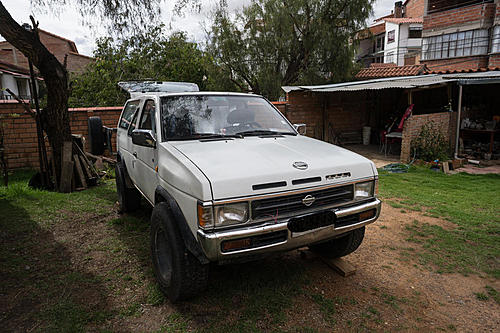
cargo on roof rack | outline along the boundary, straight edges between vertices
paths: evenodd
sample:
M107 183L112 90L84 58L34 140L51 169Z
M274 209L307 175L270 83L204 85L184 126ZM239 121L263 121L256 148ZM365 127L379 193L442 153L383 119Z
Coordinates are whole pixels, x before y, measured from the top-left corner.
M119 82L118 86L129 93L132 98L136 96L146 94L167 93L190 92L198 92L199 88L196 83L181 82L155 81L127 81L123 82Z

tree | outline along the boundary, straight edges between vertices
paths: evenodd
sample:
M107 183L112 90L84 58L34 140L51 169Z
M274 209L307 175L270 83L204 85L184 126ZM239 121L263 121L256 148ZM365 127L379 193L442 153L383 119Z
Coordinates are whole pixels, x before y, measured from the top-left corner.
M42 121L52 149L55 163L56 174L59 178L61 167L61 159L63 142L71 139L71 134L68 110L68 74L64 65L57 60L40 41L38 33L38 24L31 16L32 30L27 30L16 22L11 16L0 0L0 35L32 61L43 78L47 88L47 105L42 114ZM66 4L77 4L80 11L84 17L95 16L100 16L113 27L113 31L122 32L137 29L148 25L159 17L160 13L158 6L161 0L137 0L109 1L75 0L71 3L59 0L31 0L32 4L39 7L57 8Z
M136 34L128 38L118 41L110 37L98 39L97 48L94 54L96 61L88 66L85 72L71 80L72 93L70 99L70 105L74 107L89 106L111 106L122 105L129 96L117 86L117 82L129 80L141 80L184 81L196 83L204 91L206 87L207 77L207 63L210 59L205 56L196 43L187 41L186 33L178 32L167 37L163 26L151 28L145 32Z
M207 49L230 80L242 90L249 90L266 96L271 99L279 98L282 85L319 83L345 80L350 77L353 64L354 48L353 42L355 35L364 25L372 10L374 0L252 0L251 4L235 15L229 13L223 0L214 14L214 19L209 33Z

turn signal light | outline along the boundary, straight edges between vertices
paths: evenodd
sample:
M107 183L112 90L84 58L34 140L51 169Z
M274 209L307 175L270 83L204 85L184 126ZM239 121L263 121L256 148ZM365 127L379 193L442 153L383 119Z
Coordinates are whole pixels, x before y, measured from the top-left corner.
M248 238L244 239L240 239L236 240L226 241L222 243L222 250L223 252L227 252L233 250L237 250L241 249L248 248L251 246L251 240Z
M204 206L200 203L198 203L197 209L198 223L200 227L205 228L212 227L213 225L212 210L210 206Z
M365 212L359 213L359 220L360 222L365 220L373 218L375 216L376 210L374 209L366 211Z

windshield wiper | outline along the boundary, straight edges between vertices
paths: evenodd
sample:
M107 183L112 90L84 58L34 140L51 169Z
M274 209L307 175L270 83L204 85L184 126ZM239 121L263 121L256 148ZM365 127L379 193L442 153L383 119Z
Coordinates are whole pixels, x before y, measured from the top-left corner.
M268 130L251 130L247 131L237 132L236 135L247 136L252 136L271 135L291 135L295 136L296 134L292 132L283 132Z
M232 135L228 135L213 133L197 133L187 136L179 136L167 138L167 140L172 140L170 141L179 140L189 140L210 139L218 139L218 138L222 139L227 138L242 138L242 136L237 134Z

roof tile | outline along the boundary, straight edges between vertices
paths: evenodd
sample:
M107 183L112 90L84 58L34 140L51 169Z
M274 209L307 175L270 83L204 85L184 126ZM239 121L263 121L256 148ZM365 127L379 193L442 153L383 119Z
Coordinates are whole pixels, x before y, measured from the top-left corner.
M395 65L383 66L377 65L375 66L361 69L356 75L356 79L363 79L380 78L387 77L410 76L414 76L422 74L426 72L426 65L416 65L394 66Z
M423 18L415 17L416 18L408 17L404 17L402 18L385 18L384 21L394 23L400 24L405 23L423 23Z
M500 71L500 67L489 67L485 68L466 69L454 70L440 70L428 71L424 74L446 74L465 73L481 72L494 71Z

